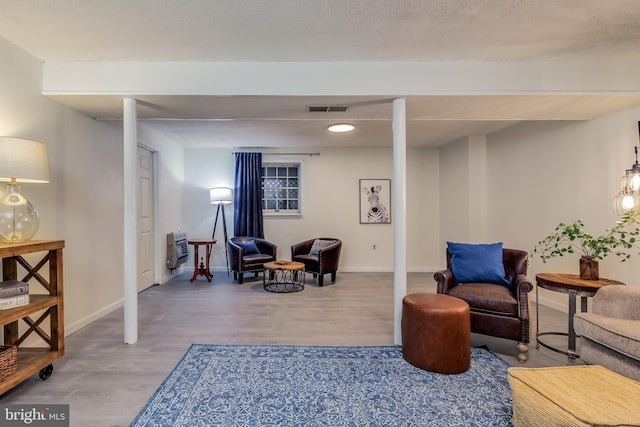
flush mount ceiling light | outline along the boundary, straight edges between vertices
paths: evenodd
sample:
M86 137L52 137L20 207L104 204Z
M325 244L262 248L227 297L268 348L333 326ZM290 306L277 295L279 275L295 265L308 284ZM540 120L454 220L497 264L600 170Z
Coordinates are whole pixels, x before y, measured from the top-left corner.
M355 125L348 123L338 123L330 126L328 128L329 131L337 133L347 132L351 131L355 129Z

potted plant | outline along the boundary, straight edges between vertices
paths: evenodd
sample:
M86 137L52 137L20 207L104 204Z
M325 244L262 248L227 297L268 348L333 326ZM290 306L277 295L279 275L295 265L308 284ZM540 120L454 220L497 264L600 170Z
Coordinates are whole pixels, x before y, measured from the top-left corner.
M640 210L631 210L623 215L614 227L607 229L605 234L595 237L583 229L584 225L581 220L577 220L571 224L559 223L552 233L537 243L533 251L544 262L553 257L577 253L581 254L580 263L580 278L594 280L599 280L598 261L611 254L615 254L623 262L630 258L634 249L640 251L638 236L640 236Z

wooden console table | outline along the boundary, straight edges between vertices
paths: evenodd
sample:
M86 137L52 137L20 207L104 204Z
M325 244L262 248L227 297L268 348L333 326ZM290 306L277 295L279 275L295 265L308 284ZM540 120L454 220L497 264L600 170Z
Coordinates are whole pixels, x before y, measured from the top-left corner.
M212 278L209 267L209 262L211 250L212 246L216 243L216 240L210 239L190 239L186 242L190 245L194 246L194 273L189 282L194 282L199 275L205 276L210 283ZM200 245L204 245L206 248L206 261L199 257L199 251L198 249Z
M26 305L0 310L0 324L4 326L4 344L18 346L17 371L0 380L0 394L8 390L38 372L41 379L46 380L53 372L53 362L64 355L63 271L63 240L47 241L39 240L16 243L0 243L0 258L2 258L3 280L18 280L29 283L30 303ZM27 337L34 333L46 343L46 347L26 348L22 346ZM46 252L39 262L33 266L22 256L39 252ZM21 319L29 328L20 336L18 324ZM38 283L46 290L46 294L33 293ZM49 331L44 329L39 325L49 317ZM48 274L42 274L38 271L48 264ZM33 314L38 314L37 319L30 318ZM25 276L18 273L26 270Z
M574 316L576 312L576 297L581 297L581 312L587 312L587 297L593 297L600 288L610 285L624 285L624 283L613 280L606 279L592 280L581 279L579 275L554 273L541 273L536 275L536 345L537 349L541 345L551 350L567 355L569 360L569 364L575 364L575 359L580 357L576 351L576 334L574 328ZM568 332L540 332L539 325L539 306L538 289L540 288L567 294L569 299ZM543 342L540 337L547 335L559 335L568 337L568 350L565 352Z

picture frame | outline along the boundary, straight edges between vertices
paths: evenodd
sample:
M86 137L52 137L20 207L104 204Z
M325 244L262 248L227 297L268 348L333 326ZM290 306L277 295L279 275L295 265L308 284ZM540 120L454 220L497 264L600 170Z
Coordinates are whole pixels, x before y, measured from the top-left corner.
M359 179L359 186L360 214L360 224L391 224L391 179Z

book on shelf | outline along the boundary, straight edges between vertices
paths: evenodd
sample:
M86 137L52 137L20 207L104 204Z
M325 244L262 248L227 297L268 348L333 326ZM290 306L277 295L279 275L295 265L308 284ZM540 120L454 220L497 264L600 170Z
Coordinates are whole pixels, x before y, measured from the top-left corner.
M0 299L5 298L21 295L27 294L28 296L29 291L29 287L28 283L16 280L9 280L0 282Z
M30 300L29 297L29 293L9 297L5 298L0 298L0 310L8 309L25 305L28 305Z

